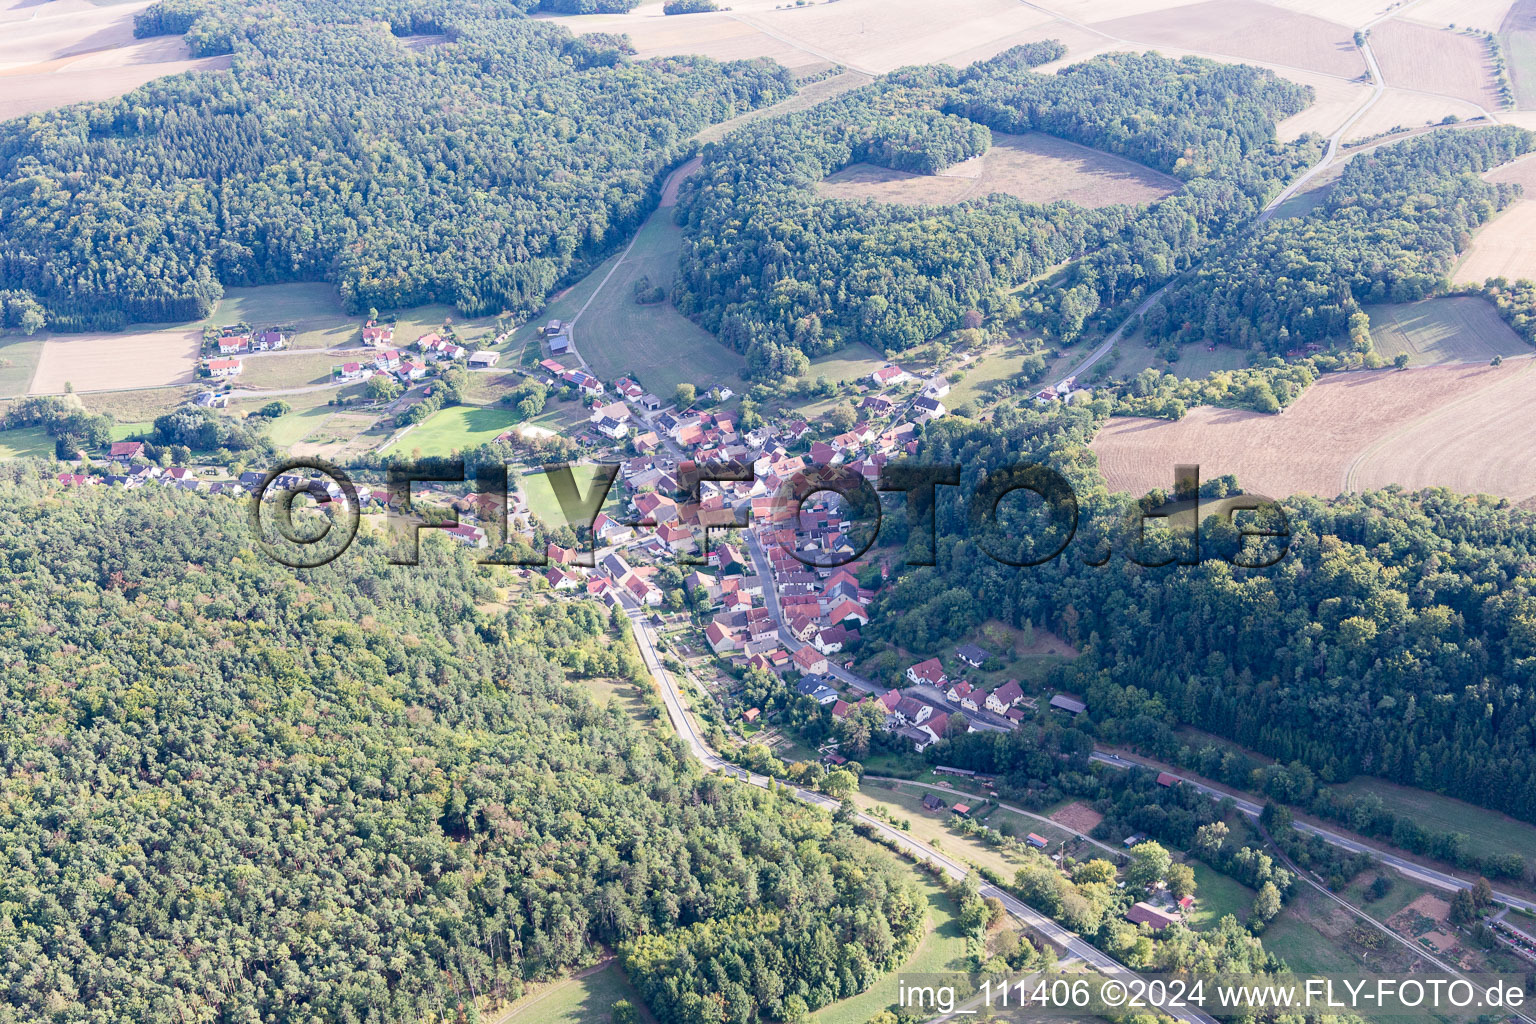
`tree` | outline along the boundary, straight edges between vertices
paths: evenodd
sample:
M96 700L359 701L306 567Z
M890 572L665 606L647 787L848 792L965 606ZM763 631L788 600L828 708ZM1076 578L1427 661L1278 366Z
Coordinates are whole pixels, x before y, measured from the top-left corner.
M1230 832L1229 826L1223 821L1217 821L1200 826L1196 833L1196 847L1208 853L1214 854L1222 848Z
M1398 353L1393 360L1394 367L1399 370L1405 369L1409 363L1409 355L1406 353Z
M1282 910L1282 899L1279 890L1273 882L1266 881L1261 887L1252 906L1250 923L1257 925L1259 929L1271 921Z
M857 421L857 414L851 402L844 401L835 406L828 414L829 421L834 428L841 432L849 430Z
M842 800L856 790L858 785L858 780L852 773L844 769L837 769L827 774L822 780L820 784L821 791L835 799Z
M404 392L402 386L394 377L382 374L375 374L366 382L365 389L370 399L376 402L392 402Z
M1172 863L1172 857L1163 846L1153 840L1138 844L1130 852L1130 862L1125 871L1125 880L1128 887L1139 889L1150 889L1165 876Z
M1111 885L1115 882L1117 875L1115 867L1112 863L1101 858L1096 858L1079 865L1073 872L1073 881L1079 884L1094 883Z
M1194 871L1190 865L1183 863L1175 863L1170 866L1165 876L1170 894L1177 899L1193 895L1196 890L1196 883Z
M1479 876L1472 889L1472 894L1474 905L1479 911L1483 911L1493 905L1494 899L1492 887L1487 878Z
M677 385L674 391L674 402L678 409L683 410L693 405L697 397L697 390L694 384L687 382L682 382Z
M1453 898L1450 913L1450 918L1454 923L1466 925L1478 918L1478 910L1475 899L1471 891L1467 889L1458 889Z

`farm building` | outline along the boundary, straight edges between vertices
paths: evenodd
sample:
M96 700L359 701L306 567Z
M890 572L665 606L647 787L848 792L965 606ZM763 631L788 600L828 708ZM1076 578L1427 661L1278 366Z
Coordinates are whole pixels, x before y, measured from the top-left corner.
M946 806L943 800L935 794L930 793L923 797L922 804L925 809L932 811L940 811L945 810Z
M469 364L472 368L494 368L499 361L500 354L492 351L480 350L470 355Z
M957 803L950 809L957 815L964 816L970 813L971 809L967 804Z
M1054 709L1064 711L1074 716L1084 713L1087 709L1084 702L1076 698L1063 694L1057 694L1050 699L1049 706Z
M1134 924L1148 924L1153 931L1158 931L1180 921L1178 916L1144 902L1136 902L1126 914L1126 918Z
M1032 832L1027 834L1026 839L1026 843L1031 847L1037 849L1043 849L1048 845L1048 841L1044 837Z
M1173 774L1166 772L1162 772L1157 775L1156 781L1158 785L1169 788L1173 788L1181 785L1183 780Z
M552 337L549 342L550 352L556 355L568 353L570 349L570 339L569 335L563 334L559 334Z

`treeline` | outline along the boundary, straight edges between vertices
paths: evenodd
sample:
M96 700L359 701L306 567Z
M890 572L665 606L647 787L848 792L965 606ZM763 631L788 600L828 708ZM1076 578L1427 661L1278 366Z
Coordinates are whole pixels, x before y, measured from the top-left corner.
M646 679L622 619L585 602L478 611L497 598L487 574L451 542L427 540L419 566L390 566L390 536L366 531L344 558L300 576L252 552L244 504L159 487L127 492L60 489L35 463L0 466L0 981L0 1022L120 1022L471 1020L475 1004L516 997L528 983L596 962L602 948L707 930L754 963L795 965L795 975L759 975L735 1009L765 1015L797 991L846 990L842 972L830 980L804 944L810 935L829 962L852 967L856 945L880 968L911 942L922 912L909 884L855 848L848 827L790 798L701 773L675 738L637 725L619 704L595 705L579 678ZM754 911L797 925L785 931L744 926ZM702 993L703 973L672 974ZM682 1024L658 1001L659 1020Z
M1439 131L1354 156L1319 207L1299 217L1275 220L1223 244L1187 279L1178 283L1147 310L1142 322L1148 338L1180 344L1220 344L1279 356L1348 337L1362 304L1412 301L1447 290L1449 274L1458 254L1470 244L1471 233L1519 195L1519 185L1484 182L1481 173L1532 150L1536 134L1504 125L1490 129Z
M383 15L376 4L311 5L287 1L273 18L230 4L194 21L194 30L242 18L230 73L171 76L110 102L78 105L0 125L0 174L8 199L0 230L0 287L23 304L13 320L40 303L55 330L115 329L130 323L200 319L210 313L225 287L322 280L335 282L349 311L448 302L467 314L531 314L552 290L598 262L654 208L663 174L687 152L689 138L702 127L790 94L788 72L765 62L720 63L687 57L632 63L611 37L577 39L561 27L525 19L505 4L453 5L401 1L388 5L393 30L446 32L447 43L413 50L370 17Z
M1069 341L1101 306L1124 302L1183 267L1196 249L1251 218L1278 183L1312 158L1314 140L1284 146L1274 141L1274 123L1310 103L1311 91L1258 69L1152 55L1109 54L1052 76L1029 70L1065 55L1059 42L1022 45L964 70L940 67L907 68L813 109L748 125L706 148L703 168L682 187L678 214L686 235L676 299L680 308L748 357L751 368L764 377L789 372L798 354L817 355L857 341L892 350L922 342L958 324L966 311L1018 314L1009 289L1057 265L1098 253L1059 285L1040 289L1027 314ZM820 198L812 188L823 177L862 159L926 174L985 151L991 130L1047 132L1146 162L1188 183L1177 195L1149 207L1090 210L1064 203L1037 206L1000 194L950 207L908 207Z
M1176 536L1138 542L1136 509L1127 496L1110 496L1089 463L1088 442L1107 401L1050 414L1011 412L990 425L942 420L926 427L919 459L962 466L962 494L983 474L1014 463L1045 462L1067 475L1081 508L1076 531L1027 509L1005 513L1002 531L974 532L962 502L941 498L938 507L940 565L910 570L876 601L865 639L894 640L911 650L958 642L986 616L1052 630L1082 652L1056 682L1086 695L1091 713L1084 726L1123 736L1185 722L1281 761L1305 763L1326 784L1365 774L1450 795L1536 822L1536 650L1526 620L1536 618L1536 600L1523 569L1535 553L1536 517L1503 501L1430 490L1411 495L1390 489L1325 501L1299 496L1284 503L1290 537L1283 557L1270 569L1243 570L1211 555L1232 539L1230 528L1206 521L1206 562L1148 570L1130 560L1132 550L1148 563L1189 553ZM1002 565L980 549L983 543L1017 561L1043 558L1070 538L1062 555L1030 569Z

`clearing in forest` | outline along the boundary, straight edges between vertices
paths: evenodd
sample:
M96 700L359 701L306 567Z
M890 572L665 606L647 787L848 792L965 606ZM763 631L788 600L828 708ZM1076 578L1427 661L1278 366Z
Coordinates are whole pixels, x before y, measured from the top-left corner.
M952 204L1000 192L1034 203L1066 201L1090 208L1150 202L1172 194L1182 186L1179 181L1136 162L1041 133L1018 135L994 132L992 147L981 156L957 163L934 175L898 171L863 163L853 164L824 179L817 188L825 196L852 200L867 199L896 204Z

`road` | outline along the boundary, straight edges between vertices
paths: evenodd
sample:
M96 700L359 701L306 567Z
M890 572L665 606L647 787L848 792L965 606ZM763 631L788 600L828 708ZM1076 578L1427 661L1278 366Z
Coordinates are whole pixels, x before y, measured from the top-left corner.
M1453 875L1425 866L1393 853L1354 839L1329 829L1298 821L1294 827L1303 833L1318 836L1328 843L1351 851L1364 853L1410 877L1444 890L1451 891L1472 887L1472 883ZM1252 799L1181 776L1183 783L1218 800L1231 799L1239 811L1256 820L1264 807ZM1160 766L1102 751L1095 751L1091 759L1118 769L1127 769L1134 765L1160 771ZM1536 914L1536 903L1510 893L1494 890L1495 900Z
M673 726L693 756L708 770L726 773L763 789L776 780L749 772L719 757L706 743L684 705L675 679L662 663L655 646L655 637L642 609L626 604L626 611L632 623L634 635L646 667L656 681ZM1125 980L1136 976L1134 972L1074 934L989 882L979 887L982 897L998 899L1010 915L1066 951L1066 956L1080 959L1108 977ZM936 865L953 879L964 878L970 872L966 866L920 842L883 821L859 812L859 820L917 859ZM840 802L824 794L791 787L794 797L834 812L840 808ZM1193 1010L1179 1009L1166 1011L1187 1024L1218 1024L1212 1017Z

